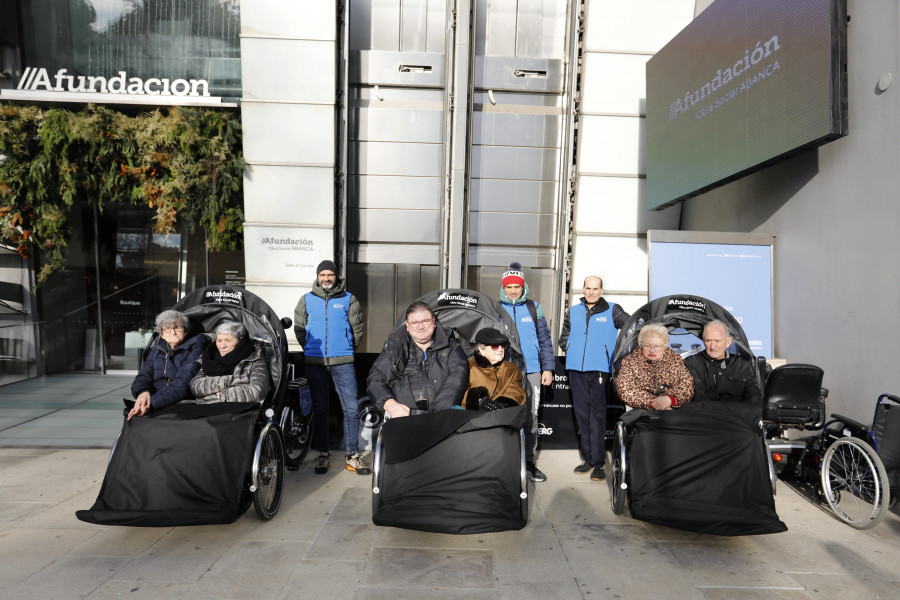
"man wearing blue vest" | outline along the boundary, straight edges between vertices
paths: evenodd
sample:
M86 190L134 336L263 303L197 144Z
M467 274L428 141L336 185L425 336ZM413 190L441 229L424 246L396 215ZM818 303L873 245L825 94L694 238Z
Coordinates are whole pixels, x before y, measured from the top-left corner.
M521 350L524 356L526 371L525 385L527 410L525 430L526 469L528 478L535 482L546 481L546 475L536 467L535 456L538 440L538 412L541 395L541 386L552 385L555 362L551 337L543 309L539 302L533 301L528 298L529 289L524 279L524 273L519 262L513 262L502 276L500 300L503 307L516 324Z
M591 479L597 481L605 480L606 387L611 368L610 361L615 347L618 331L630 316L619 305L608 303L603 297L603 282L598 276L589 276L584 281L583 296L578 304L571 307L566 313L559 342L560 346L565 352L570 391L578 429L580 451L583 462L573 469L576 474L591 473Z
M297 339L304 351L306 375L313 401L314 417L312 448L318 451L314 467L316 473L325 474L330 466L330 446L328 420L330 389L329 375L333 381L342 406L344 435L346 454L346 469L367 476L371 471L358 453L358 417L359 413L356 377L354 365L354 353L364 333L362 314L358 299L345 290L345 282L336 275L337 268L334 262L325 259L316 268L317 278L311 292L301 296L294 313L294 328Z

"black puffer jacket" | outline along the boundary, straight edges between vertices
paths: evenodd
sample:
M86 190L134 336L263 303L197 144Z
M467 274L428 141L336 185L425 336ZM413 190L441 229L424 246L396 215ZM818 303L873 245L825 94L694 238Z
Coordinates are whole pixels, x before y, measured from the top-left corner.
M132 385L132 394L135 399L145 390L151 394L150 401L154 411L189 397L189 384L200 367L199 359L204 349L210 342L210 338L203 333L188 338L173 349L160 336L142 365Z
M758 407L762 407L762 393L750 361L740 356L730 354L723 359L713 359L704 351L686 358L684 362L694 380L694 402L712 400L744 402Z
M425 366L426 379L424 392L430 411L446 410L460 403L468 384L469 372L467 358L459 343L448 330L437 324L432 344L428 351ZM417 408L413 391L404 371L410 358L412 340L407 331L405 325L401 325L387 337L384 347L370 370L367 380L367 394L377 407L383 409L384 402L391 398L412 409Z

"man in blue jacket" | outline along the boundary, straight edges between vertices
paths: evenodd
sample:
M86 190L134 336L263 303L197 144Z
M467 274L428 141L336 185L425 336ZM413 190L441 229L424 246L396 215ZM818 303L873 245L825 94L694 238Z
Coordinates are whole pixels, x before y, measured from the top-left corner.
M579 445L583 462L573 469L576 474L591 473L591 479L597 481L605 480L606 387L611 369L610 361L615 347L618 331L630 316L618 305L610 303L602 298L603 288L602 280L596 276L589 276L584 280L583 296L579 303L571 307L566 313L559 342L560 346L565 352L570 391L578 429Z
M334 262L325 259L316 268L317 278L311 292L301 296L294 313L294 328L297 340L304 349L306 373L314 406L313 449L319 451L315 461L315 473L325 474L330 466L328 415L330 388L329 376L334 382L342 407L347 470L354 471L361 475L369 475L371 471L358 453L358 418L359 414L357 386L354 364L354 353L364 333L362 313L358 300L346 290L344 281L336 275L337 268Z
M539 302L533 301L528 298L529 289L524 279L524 273L519 262L513 262L502 276L500 300L504 308L516 324L521 350L525 358L526 376L525 386L527 410L525 433L526 467L528 477L533 481L546 481L546 475L536 467L535 455L538 441L538 411L540 404L542 386L552 385L555 366L552 342L544 311Z

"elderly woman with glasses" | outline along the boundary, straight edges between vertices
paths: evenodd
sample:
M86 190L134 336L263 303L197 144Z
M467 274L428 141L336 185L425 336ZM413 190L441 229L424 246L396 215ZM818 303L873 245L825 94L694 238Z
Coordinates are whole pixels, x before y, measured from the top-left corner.
M623 359L616 381L617 393L624 403L635 408L666 410L678 407L690 401L693 395L693 379L680 357L668 347L668 331L666 327L657 323L643 325L638 336L638 347L629 355Z
M524 404L526 398L520 368L504 358L509 345L509 340L507 336L495 328L484 328L477 332L475 339L476 345L473 356L469 361L469 382L462 406L469 409L494 410Z
M226 320L215 328L216 339L214 344L207 347L202 354L200 370L191 381L190 386L191 392L198 401L206 403L221 402L261 402L270 388L269 369L260 347L251 341L244 326L240 323Z
M175 403L189 396L190 381L200 368L198 360L205 347L210 343L209 337L202 333L189 337L189 320L185 314L174 310L165 310L156 317L156 331L159 337L141 366L132 386L132 393L135 399L134 405L127 417L128 421L134 416L143 416L152 410L156 410Z

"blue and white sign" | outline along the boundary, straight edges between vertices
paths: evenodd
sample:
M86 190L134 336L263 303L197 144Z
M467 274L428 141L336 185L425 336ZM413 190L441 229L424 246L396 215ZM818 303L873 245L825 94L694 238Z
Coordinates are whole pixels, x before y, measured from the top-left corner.
M724 244L650 241L650 299L675 294L690 294L704 297L715 302L730 311L741 325L748 338L751 349L756 356L772 357L773 348L772 315L772 247L768 245Z

